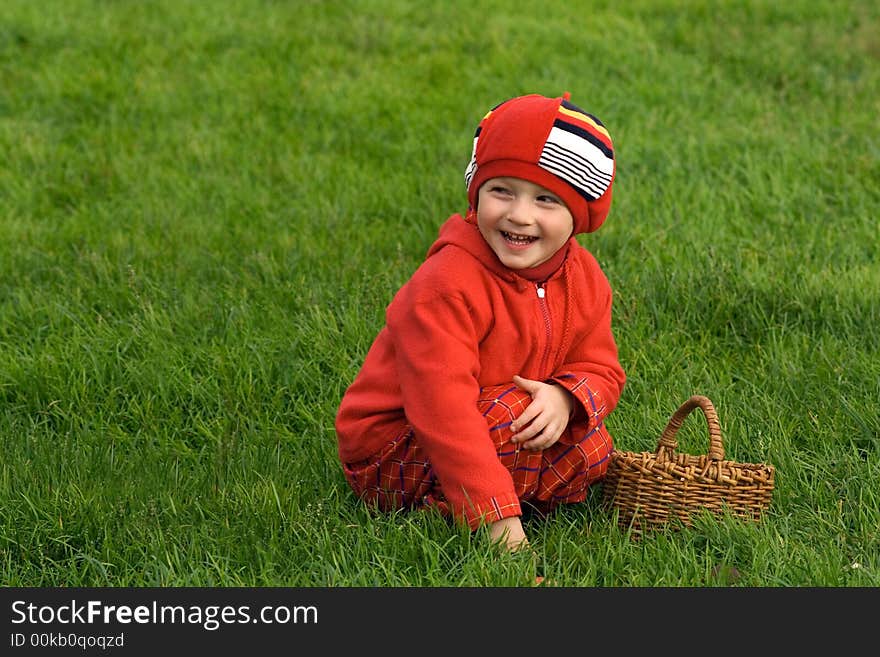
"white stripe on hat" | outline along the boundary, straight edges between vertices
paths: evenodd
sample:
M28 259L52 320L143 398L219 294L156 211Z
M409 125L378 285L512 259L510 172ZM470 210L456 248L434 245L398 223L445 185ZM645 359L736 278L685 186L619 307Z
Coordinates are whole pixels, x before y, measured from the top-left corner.
M471 159L465 170L465 181L466 187L469 187L472 179L477 170L476 155L477 147L479 136L475 136L473 142L473 147Z
M599 198L608 188L611 182L614 169L614 161L592 143L578 135L553 126L547 139L538 162L539 166L558 176L576 188L580 194L589 200Z

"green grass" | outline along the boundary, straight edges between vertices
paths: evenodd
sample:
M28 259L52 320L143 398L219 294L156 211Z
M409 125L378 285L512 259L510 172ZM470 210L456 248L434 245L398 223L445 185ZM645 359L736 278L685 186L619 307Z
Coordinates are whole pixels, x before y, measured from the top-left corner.
M572 94L572 100L601 117L615 140L618 166L615 199L607 224L581 241L599 258L615 289L615 329L628 383L609 425L620 449L652 450L671 413L693 392L710 396L720 415L728 458L776 465L777 483L770 514L758 525L704 518L695 527L631 541L600 503L598 486L585 504L526 522L542 574L559 586L880 586L880 139L880 12L872 1L649 2L483 3L196 1L123 2L6 0L0 16L0 580L10 586L528 586L536 566L523 556L496 554L481 531L473 535L430 513L372 515L354 499L335 460L334 411L383 321L384 306L419 263L445 217L464 208L463 174L476 121L496 102L521 93ZM706 452L705 424L696 417L678 433L682 451Z

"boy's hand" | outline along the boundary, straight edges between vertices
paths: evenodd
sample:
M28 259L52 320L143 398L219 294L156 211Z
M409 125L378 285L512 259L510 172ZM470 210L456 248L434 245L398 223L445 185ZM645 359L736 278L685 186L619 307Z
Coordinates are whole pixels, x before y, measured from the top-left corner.
M520 517L516 516L501 519L491 524L489 529L492 542L501 542L506 550L513 552L529 546L529 543L523 529Z
M514 432L511 441L521 444L523 448L536 451L545 449L556 443L566 428L574 406L574 397L562 386L524 378L519 376L513 376L513 383L530 394L533 400L523 412L509 427Z

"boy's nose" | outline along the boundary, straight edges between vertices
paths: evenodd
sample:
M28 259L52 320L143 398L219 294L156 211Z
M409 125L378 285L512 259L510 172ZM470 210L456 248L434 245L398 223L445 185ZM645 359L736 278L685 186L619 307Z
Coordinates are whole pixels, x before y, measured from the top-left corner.
M531 223L531 215L528 206L525 202L518 200L513 204L508 213L508 219L514 223L525 225Z

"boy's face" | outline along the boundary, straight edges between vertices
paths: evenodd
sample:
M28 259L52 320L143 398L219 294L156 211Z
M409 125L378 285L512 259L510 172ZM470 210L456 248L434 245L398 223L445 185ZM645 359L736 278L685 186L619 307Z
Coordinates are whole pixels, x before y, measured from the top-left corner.
M524 269L534 267L548 260L567 242L573 231L573 218L567 207L559 197L543 187L526 180L510 177L499 177L487 180L478 191L477 221L480 232L502 263L512 269Z

